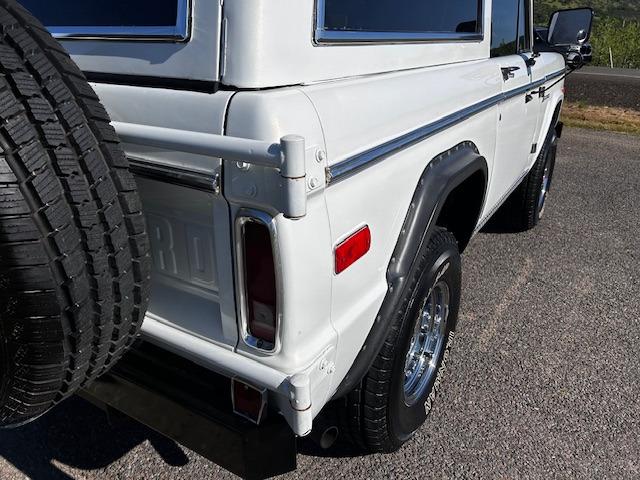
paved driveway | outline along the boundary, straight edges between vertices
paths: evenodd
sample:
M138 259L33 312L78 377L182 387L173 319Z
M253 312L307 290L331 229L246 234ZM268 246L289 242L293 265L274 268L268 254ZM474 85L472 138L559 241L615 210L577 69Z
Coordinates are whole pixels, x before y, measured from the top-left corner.
M464 257L464 298L458 333L445 384L428 423L410 444L394 455L347 458L322 458L309 453L299 455L299 470L287 478L598 478L639 478L640 466L640 137L568 129L563 138L552 197L544 224L530 234L480 234ZM111 426L99 411L75 398L42 419L20 430L0 432L0 479L9 480L27 477L49 479L227 478L231 476L200 457L128 421L116 420Z

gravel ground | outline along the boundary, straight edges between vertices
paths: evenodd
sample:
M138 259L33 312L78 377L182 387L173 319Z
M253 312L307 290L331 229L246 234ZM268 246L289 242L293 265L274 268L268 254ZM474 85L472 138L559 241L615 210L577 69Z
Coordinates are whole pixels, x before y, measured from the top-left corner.
M640 138L617 134L567 129L561 147L551 200L543 225L530 234L480 234L464 257L465 284L462 313L445 383L430 418L414 440L396 454L348 458L319 457L309 453L299 455L299 470L285 478L540 478L638 478L640 474L640 288L639 276ZM0 432L0 478L91 479L159 478L194 479L232 478L215 465L140 426L120 419L110 424L98 410L79 399L72 399L38 421L19 430Z

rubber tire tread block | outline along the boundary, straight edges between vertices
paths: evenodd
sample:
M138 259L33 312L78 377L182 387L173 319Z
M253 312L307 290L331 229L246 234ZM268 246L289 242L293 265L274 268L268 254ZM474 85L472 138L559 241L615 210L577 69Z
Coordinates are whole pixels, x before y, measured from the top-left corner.
M0 262L0 426L16 426L36 418L108 370L138 337L149 299L151 265L148 240L135 182L108 115L82 73L63 49L39 22L14 0L0 0Z

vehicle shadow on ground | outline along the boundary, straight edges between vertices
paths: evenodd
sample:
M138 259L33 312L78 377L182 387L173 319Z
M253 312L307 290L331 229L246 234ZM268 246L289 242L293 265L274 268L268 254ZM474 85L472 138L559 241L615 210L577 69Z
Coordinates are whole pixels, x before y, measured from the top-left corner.
M369 456L367 454L343 443L339 441L337 444L328 449L323 449L310 438L306 437L298 440L298 453L302 455L310 457L329 458L351 458Z
M104 468L125 456L136 447L147 440L166 463L172 466L184 466L190 461L181 448L176 443L136 422L119 415L109 415L91 404L74 396L43 417L32 423L17 429L0 430L0 455L28 477L34 479L68 480L72 478L55 465L55 461L82 470L94 470Z
M70 476L58 467L57 462L75 469L88 471L104 469L131 453L135 448L147 441L160 457L170 466L178 467L187 465L190 460L178 444L135 421L115 412L109 414L78 397L72 397L36 421L16 429L0 429L0 456L30 479L73 480ZM336 445L329 449L323 449L307 437L298 441L298 452L303 456L343 458L362 456L362 453L343 445Z
M522 233L525 231L520 227L516 226L511 219L500 212L498 212L481 228L480 233L493 234L501 235L502 234L513 234Z

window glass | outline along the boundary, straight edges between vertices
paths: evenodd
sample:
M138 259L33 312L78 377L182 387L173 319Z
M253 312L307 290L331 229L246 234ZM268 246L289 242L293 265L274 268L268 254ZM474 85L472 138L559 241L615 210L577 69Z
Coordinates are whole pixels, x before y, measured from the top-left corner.
M497 57L517 54L518 42L518 11L521 0L493 0L492 19L491 57Z
M528 42L529 32L527 31L528 21L528 14L525 0L520 0L519 5L519 12L518 41L518 51L523 52L528 50Z
M324 6L324 29L331 31L372 32L420 33L479 33L481 5L478 0L326 0Z
M30 11L47 27L173 27L177 24L179 0L32 0L20 0L21 4Z

